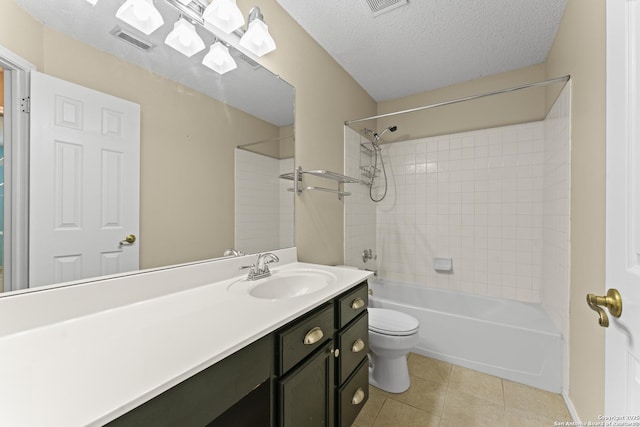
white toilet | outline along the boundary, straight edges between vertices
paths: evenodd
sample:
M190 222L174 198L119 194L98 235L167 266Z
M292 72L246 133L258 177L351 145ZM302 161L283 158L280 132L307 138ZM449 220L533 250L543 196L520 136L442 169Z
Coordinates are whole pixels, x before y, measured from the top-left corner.
M407 353L417 344L419 324L418 320L407 314L393 310L378 308L368 308L369 316L369 338L370 356L369 378L370 384L391 393L401 393L407 390L410 384L407 361Z

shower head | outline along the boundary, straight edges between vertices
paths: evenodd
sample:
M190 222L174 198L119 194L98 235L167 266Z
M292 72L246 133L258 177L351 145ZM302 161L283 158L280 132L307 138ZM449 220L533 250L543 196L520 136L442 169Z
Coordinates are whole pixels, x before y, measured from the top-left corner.
M387 131L394 132L397 130L397 126L393 125L386 128L381 132L379 134L376 132L373 134L374 140L373 142L376 146L383 134L387 132Z

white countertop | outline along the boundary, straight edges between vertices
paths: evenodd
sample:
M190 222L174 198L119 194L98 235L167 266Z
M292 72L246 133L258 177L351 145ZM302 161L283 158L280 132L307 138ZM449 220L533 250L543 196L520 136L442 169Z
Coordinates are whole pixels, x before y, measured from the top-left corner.
M274 273L299 268L313 268L335 274L338 283L307 295L278 300L261 299L228 290L229 285L247 275L239 273L238 267L256 258L248 256L162 269L55 289L0 298L0 426L62 426L101 425L123 414L339 294L370 276L370 272L296 262L295 248L275 252L282 260L271 269ZM10 315L14 316L11 325L6 325ZM207 275L213 280L205 282Z

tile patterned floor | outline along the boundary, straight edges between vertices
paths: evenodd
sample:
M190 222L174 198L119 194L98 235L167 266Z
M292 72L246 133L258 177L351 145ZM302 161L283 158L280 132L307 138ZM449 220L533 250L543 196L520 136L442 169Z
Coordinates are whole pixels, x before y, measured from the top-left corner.
M399 394L387 393L370 385L369 400L355 421L352 427L418 427L535 427L554 426L555 421L571 421L571 417L561 395L555 394L419 355L410 352L408 360L411 386L407 392Z

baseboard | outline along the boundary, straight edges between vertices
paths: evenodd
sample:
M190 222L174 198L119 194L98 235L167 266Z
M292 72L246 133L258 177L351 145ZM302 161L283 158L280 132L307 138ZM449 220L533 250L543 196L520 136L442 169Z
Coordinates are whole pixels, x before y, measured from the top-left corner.
M568 394L563 391L562 396L568 409L573 421L579 424L576 425L581 425L581 421L571 400L568 395Z

